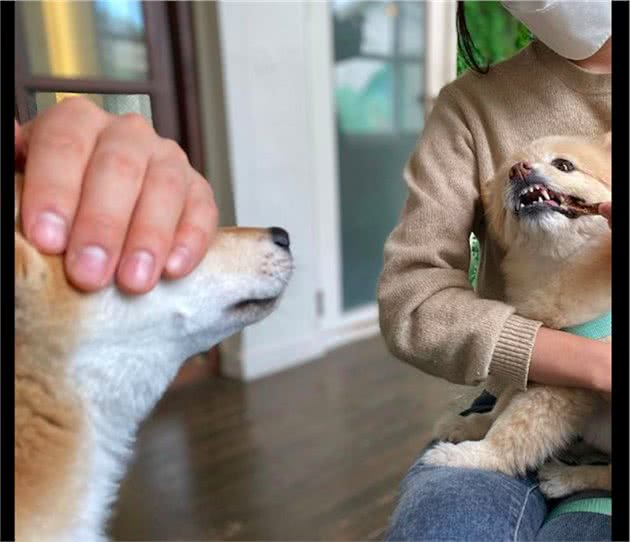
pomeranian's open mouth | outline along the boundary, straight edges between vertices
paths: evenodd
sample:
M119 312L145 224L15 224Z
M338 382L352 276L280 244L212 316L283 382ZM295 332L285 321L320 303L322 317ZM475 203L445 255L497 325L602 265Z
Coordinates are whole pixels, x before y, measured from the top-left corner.
M599 203L589 204L585 202L582 198L554 191L543 185L539 184L535 184L527 187L519 192L515 209L516 215L547 210L556 211L572 219L588 215L598 214Z

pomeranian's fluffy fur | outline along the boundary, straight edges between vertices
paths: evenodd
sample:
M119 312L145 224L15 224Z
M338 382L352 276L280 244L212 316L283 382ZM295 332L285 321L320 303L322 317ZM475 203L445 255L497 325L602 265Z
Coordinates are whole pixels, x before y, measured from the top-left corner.
M611 200L611 139L609 133L596 138L570 137L549 137L534 141L511 158L482 188L482 199L485 207L489 232L505 251L502 269L506 283L507 302L514 306L520 315L543 322L548 327L560 329L592 321L609 311L611 306L611 233L606 219L596 213L597 203ZM553 457L579 435L587 444L606 454L610 454L610 404L601 394L583 389L537 385L532 383L525 392L510 387L501 393L493 410L485 414L472 414L465 417L450 414L437 424L434 437L443 440L425 454L424 460L427 464L486 469L517 476L539 468L540 489L549 497L559 497L584 489L610 489L610 466L569 466L553 461Z

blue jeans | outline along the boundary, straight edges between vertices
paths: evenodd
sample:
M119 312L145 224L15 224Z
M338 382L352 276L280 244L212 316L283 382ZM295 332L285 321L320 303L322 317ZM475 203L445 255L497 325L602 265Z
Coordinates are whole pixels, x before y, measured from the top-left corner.
M559 515L543 525L549 507L538 487L535 474L524 478L515 478L495 472L423 465L420 458L408 472L402 484L398 503L390 522L386 540L423 541L470 541L483 542L528 540L533 541L598 541L611 540L611 517L604 515L584 512Z

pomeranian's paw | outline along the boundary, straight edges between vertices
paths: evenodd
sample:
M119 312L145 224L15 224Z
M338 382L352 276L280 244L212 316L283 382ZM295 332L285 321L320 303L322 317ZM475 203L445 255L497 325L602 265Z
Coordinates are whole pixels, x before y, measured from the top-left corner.
M484 432L480 437L476 426L477 426L476 420L472 420L470 415L465 417L458 415L450 415L439 420L434 428L433 435L435 439L442 441L457 443L468 440L478 440L486 434Z
M489 470L493 470L493 462L491 456L485 449L483 442L479 441L466 441L456 444L446 442L442 442L437 444L426 452L423 457L423 463L431 465L464 468L475 468Z
M550 463L542 466L538 472L539 487L541 491L547 498L551 499L564 497L574 492L575 488L573 482L573 476L572 469L575 470L575 467Z

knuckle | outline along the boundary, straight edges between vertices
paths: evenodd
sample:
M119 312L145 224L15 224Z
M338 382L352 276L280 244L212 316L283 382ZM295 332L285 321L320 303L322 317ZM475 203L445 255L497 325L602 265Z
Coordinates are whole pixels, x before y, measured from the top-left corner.
M129 129L143 131L153 131L153 129L147 120L144 116L138 113L134 112L129 112L121 115L119 120Z
M186 191L187 181L186 176L182 169L171 165L164 165L155 170L155 184L161 187L164 192L171 196L178 194L182 194Z
M116 175L117 178L128 179L139 179L142 172L143 168L138 159L134 157L127 152L119 148L111 148L98 150L94 157L95 166Z
M188 158L186 153L176 141L172 139L168 138L162 138L160 145L160 150L163 155L168 158L174 160L188 163Z
M67 118L71 115L74 118L81 119L89 125L98 124L100 120L110 115L107 112L97 105L91 100L82 95L65 98L59 103L58 108L50 108L51 116L59 116L61 122L67 122Z
M86 214L78 220L75 229L87 232L102 244L107 246L117 244L122 239L125 228L124 222L119 218L107 213L91 212L93 213Z
M214 193L209 183L199 173L195 173L191 190L191 199L196 200L194 201L208 202L212 205L214 205Z
M214 197L213 192L208 188L203 197L198 198L195 203L197 207L196 211L202 216L207 215L213 217L217 215L218 211Z
M33 132L31 145L41 147L62 155L71 157L80 156L86 154L88 149L85 142L81 136L66 127L51 126L44 129L35 129Z
M210 236L210 227L203 227L197 224L190 222L183 222L180 226L180 233L179 237L186 240L186 245L199 249L205 246L209 242Z
M60 103L60 107L70 110L90 111L99 110L99 109L94 102L82 95L81 95L64 98Z
M198 220L204 222L214 220L217 214L217 209L213 199L211 198L198 198L191 200L188 212L190 216L194 216Z

